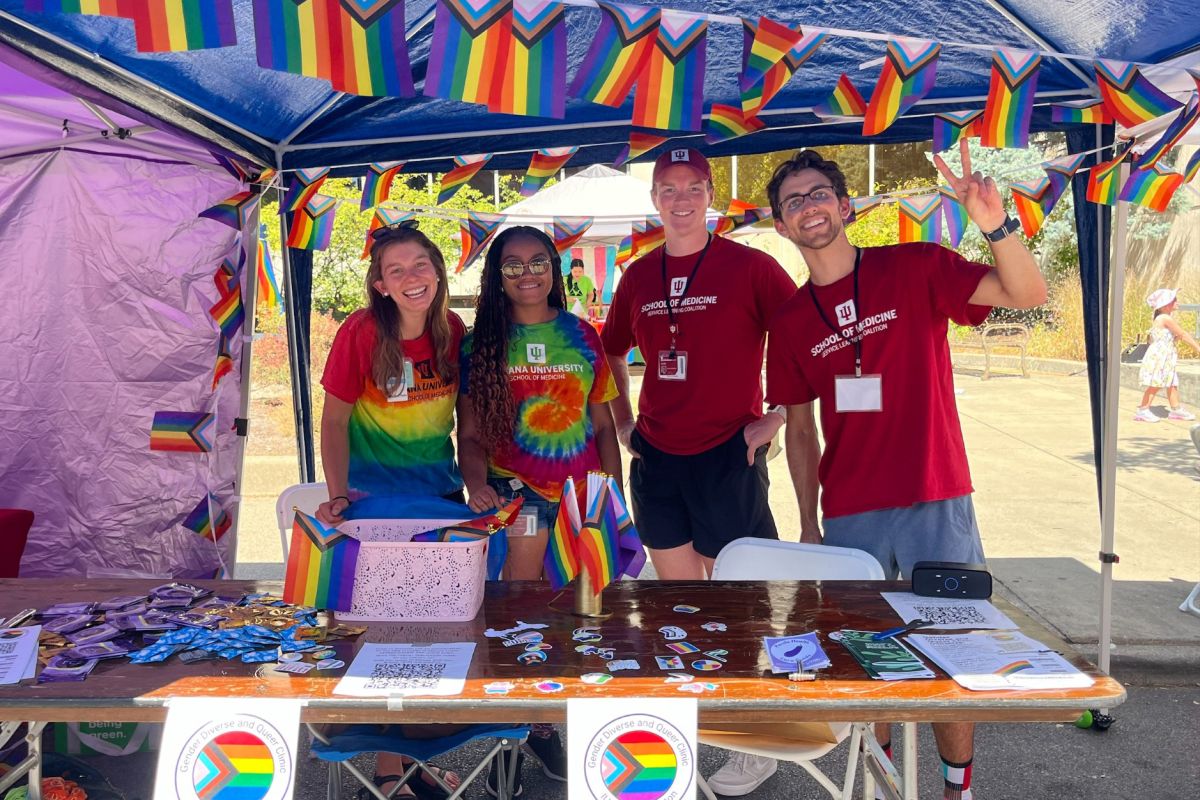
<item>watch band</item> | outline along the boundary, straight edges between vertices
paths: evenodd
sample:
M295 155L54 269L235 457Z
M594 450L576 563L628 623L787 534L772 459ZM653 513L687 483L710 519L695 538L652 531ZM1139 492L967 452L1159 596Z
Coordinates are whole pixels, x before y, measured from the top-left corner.
M984 238L993 243L1001 241L1017 231L1020 227L1019 221L1014 219L1010 216L1006 215L1004 222L995 230L988 232L983 232Z
M787 417L787 410L785 405L779 404L768 407L766 413L773 413L777 414L786 421Z

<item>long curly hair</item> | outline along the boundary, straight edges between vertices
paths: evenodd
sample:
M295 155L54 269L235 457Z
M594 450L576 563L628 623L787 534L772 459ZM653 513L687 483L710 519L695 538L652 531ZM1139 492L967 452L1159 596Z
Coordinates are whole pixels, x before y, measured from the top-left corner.
M437 280L434 298L427 312L427 326L430 331L434 353L433 366L438 376L446 383L454 383L458 378L458 362L456 349L452 345L452 338L448 319L449 291L444 257L438 247L423 233L413 226L389 230L385 236L373 243L365 283L365 289L369 311L376 325L376 339L372 357L372 381L381 388L388 387L394 380L396 385L404 380L404 353L400 327L400 313L394 299L381 295L374 287L375 282L382 280L382 256L390 246L413 241L426 251L435 269Z
M531 239L544 247L552 262L551 273L553 282L548 298L549 307L565 310L566 306L560 258L550 237L540 229L528 226L516 226L505 230L496 237L486 255L476 307L468 389L484 449L492 453L511 440L516 417L516 408L508 377L510 335L511 331L511 303L503 287L504 279L500 270L502 254L506 243L519 238Z

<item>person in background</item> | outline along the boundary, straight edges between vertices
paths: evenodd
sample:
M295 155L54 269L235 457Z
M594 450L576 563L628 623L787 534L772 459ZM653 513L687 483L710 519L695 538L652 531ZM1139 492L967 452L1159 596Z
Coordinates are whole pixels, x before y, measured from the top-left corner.
M325 399L320 428L322 464L330 499L318 506L316 517L328 526L342 523L352 503L364 498L383 499L395 495L429 495L464 502L463 485L451 439L459 381L459 346L466 326L448 307L448 288L444 257L412 220L374 230L365 288L369 307L350 314L337 333L322 377ZM374 781L387 794L411 763L397 754L379 753ZM400 789L395 797L440 798L447 794L422 774ZM453 789L461 783L457 774L431 766Z
M583 260L579 258L573 258L570 265L570 273L566 276L565 284L568 307L570 311L578 316L587 316L590 310L597 302L598 296L592 279L585 274L585 268Z
M982 563L984 555L971 497L973 491L956 404L947 336L949 319L964 325L980 325L994 306L1029 309L1046 301L1046 285L1034 258L1016 232L1020 225L1008 216L994 181L972 170L965 138L961 145L962 175L955 175L939 156L933 161L989 244L996 266L966 261L952 250L930 242L858 249L847 240L844 222L851 210L845 179L838 165L807 149L779 166L767 187L777 232L798 247L810 269L810 280L779 311L771 324L767 368L767 401L787 406L786 453L800 508L802 542L822 542L816 506L820 487L825 544L862 549L877 558L889 580L910 575L913 563L921 560ZM970 800L974 726L969 723L941 723L932 725L942 763L944 799ZM769 776L775 763L752 755L746 772ZM875 735L890 755L890 725L880 724ZM814 401L820 399L822 454L814 414ZM764 443L775 432L762 429Z
M1195 420L1195 415L1183 407L1179 396L1177 367L1178 355L1175 342L1178 338L1200 353L1200 344L1179 325L1172 315L1178 306L1178 291L1173 289L1158 289L1147 297L1146 302L1153 310L1153 320L1149 335L1149 345L1142 359L1139 374L1139 382L1145 388L1141 402L1133 418L1137 422L1157 423L1160 419L1150 409L1150 405L1159 390L1166 387L1169 406L1168 419L1188 421Z
M537 229L522 225L499 233L486 255L475 325L462 344L463 373L458 432L461 462L471 508L479 513L522 495L524 531L510 529L507 580L541 580L546 547L566 478L573 478L576 486L586 486L588 471L603 471L621 480L621 460L608 403L617 393L597 332L585 321L566 312L560 259L549 236ZM550 779L566 781L566 762L561 738L551 725L535 725L526 743ZM489 791L494 792L495 772L489 779Z
M706 158L692 147L664 152L654 163L651 198L663 221L666 244L636 260L624 273L609 308L601 337L621 396L612 405L619 439L631 454L630 495L636 526L661 580L706 580L722 547L742 536L779 538L768 503L767 446L748 445L764 418L761 372L767 325L775 310L795 292L795 282L770 255L709 233L705 215L713 199L711 171ZM626 355L636 344L647 364L641 387L636 422L632 411Z

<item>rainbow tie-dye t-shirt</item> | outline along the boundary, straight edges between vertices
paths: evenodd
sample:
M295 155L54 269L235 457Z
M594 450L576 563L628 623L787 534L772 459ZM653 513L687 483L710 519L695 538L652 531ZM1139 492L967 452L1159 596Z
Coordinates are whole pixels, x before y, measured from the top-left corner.
M333 396L353 405L348 429L350 454L348 484L356 495L379 496L410 494L443 496L464 488L451 439L459 383L443 381L435 372L432 339L428 331L417 339L403 341L405 359L412 362L412 378L406 400L390 401L384 390L374 384L370 373L377 329L369 312L364 310L350 315L336 334L322 379L322 386ZM449 314L452 352L456 358L465 326L456 314Z
M600 469L600 458L587 405L607 402L618 395L598 334L586 321L562 311L553 321L532 325L514 325L510 335L509 356L509 381L517 410L512 443L489 455L489 476L516 477L547 500L557 501L561 497L562 485L568 475L584 481L588 471ZM470 333L463 340L461 363L464 392L469 385L468 370L474 339Z

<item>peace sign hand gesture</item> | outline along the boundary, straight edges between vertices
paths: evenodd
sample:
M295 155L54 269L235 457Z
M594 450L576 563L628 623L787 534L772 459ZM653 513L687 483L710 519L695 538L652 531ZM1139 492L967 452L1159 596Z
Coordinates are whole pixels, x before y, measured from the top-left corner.
M966 137L960 140L961 169L962 175L957 177L940 155L935 155L933 159L934 164L964 207L970 219L984 232L994 231L1004 223L1007 215L1003 202L994 180L990 177L985 177L978 171L972 172L970 156Z

